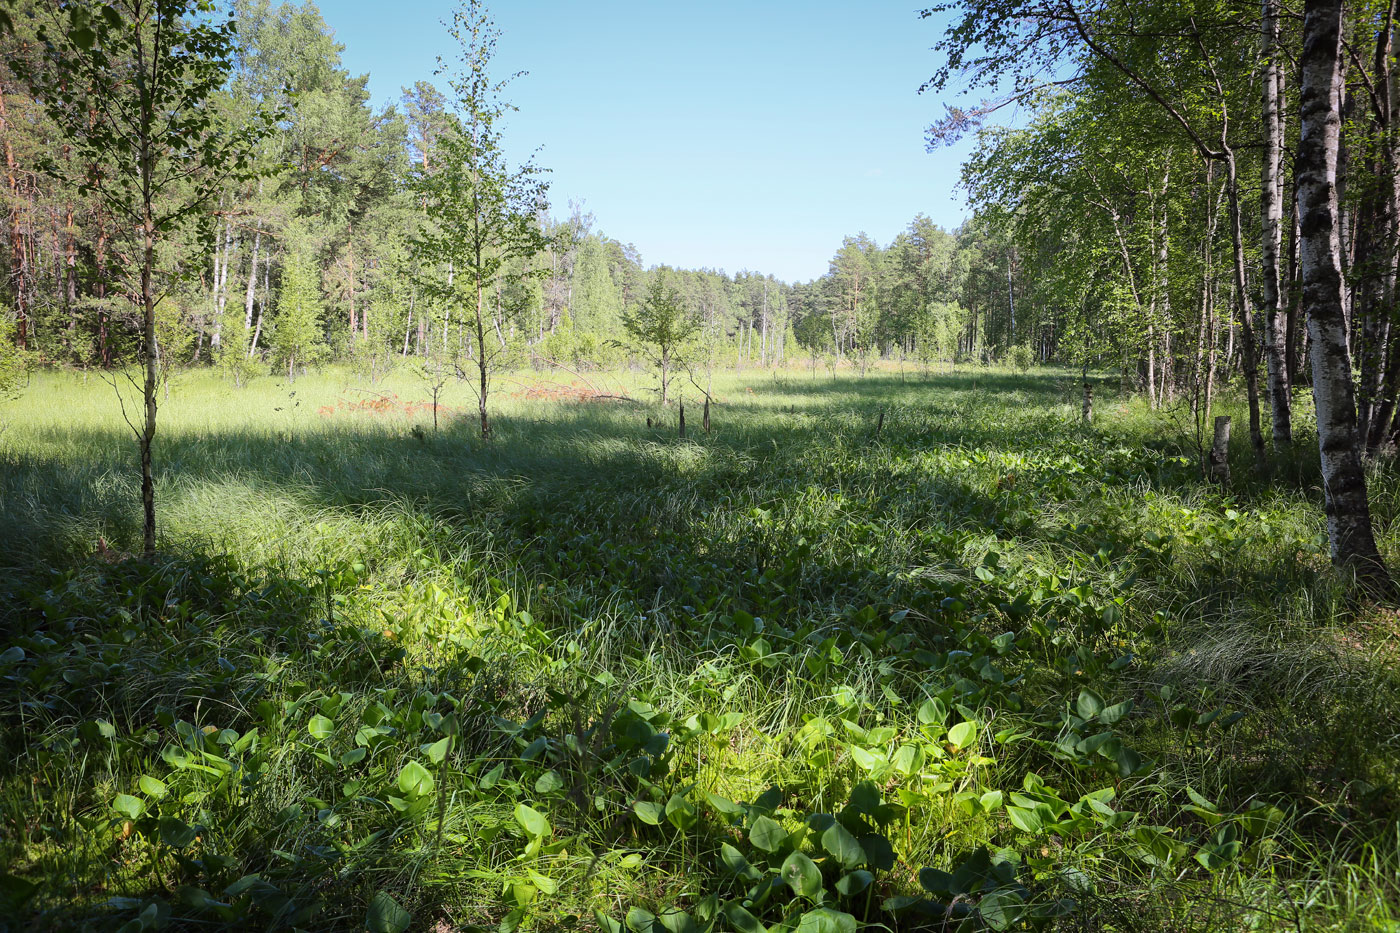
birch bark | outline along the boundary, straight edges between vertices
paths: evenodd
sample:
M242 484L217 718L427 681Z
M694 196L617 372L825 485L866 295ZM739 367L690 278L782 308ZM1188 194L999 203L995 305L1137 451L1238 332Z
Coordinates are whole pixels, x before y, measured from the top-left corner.
M1281 300L1280 258L1282 251L1283 194L1281 165L1283 130L1280 96L1279 33L1278 0L1264 0L1262 22L1264 71L1262 83L1264 152L1261 187L1263 229L1262 256L1264 345L1272 420L1272 438L1275 449L1282 451L1291 446L1291 399L1286 352L1287 323Z
M1343 0L1306 0L1301 70L1301 136L1297 153L1297 180L1300 214L1300 249L1304 306L1307 312L1321 464L1331 553L1334 564L1352 570L1363 585L1376 590L1391 590L1392 584L1373 537L1365 476L1359 451L1354 393L1344 311L1338 216L1337 168L1340 124L1339 96Z

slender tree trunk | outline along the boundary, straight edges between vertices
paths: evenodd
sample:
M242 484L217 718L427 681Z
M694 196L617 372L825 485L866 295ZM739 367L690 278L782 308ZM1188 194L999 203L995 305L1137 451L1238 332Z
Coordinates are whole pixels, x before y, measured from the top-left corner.
M1373 261L1379 268L1380 312L1384 317L1382 328L1383 364L1375 394L1379 400L1364 439L1368 451L1375 452L1385 441L1400 389L1400 339L1394 327L1398 279L1400 275L1400 190L1400 141L1397 137L1396 126L1399 120L1393 67L1396 0L1390 0L1377 39L1375 51L1375 116L1380 138L1380 167L1384 181L1382 194L1375 199L1380 217L1377 233L1377 255Z
M1383 306L1384 296L1378 259L1382 249L1383 232L1378 228L1385 222L1377 205L1371 202L1359 213L1357 239L1358 264L1352 271L1356 280L1353 313L1356 330L1353 341L1359 372L1357 386L1357 406L1358 436L1365 447L1371 434L1370 428L1380 405L1385 361L1388 309ZM1379 168L1373 160L1368 160L1368 169L1373 174L1379 174Z
M10 196L9 231L11 254L11 266L10 273L14 284L16 325L15 342L20 349L27 349L29 337L27 262L21 219L21 200L19 191L17 163L12 144L8 116L5 104L6 89L0 85L0 137L2 137L6 169L6 185Z
M221 273L217 276L216 287L215 320L210 343L212 355L221 347L223 319L228 297L228 284L235 243L232 219L231 216L225 218L225 227L223 239L223 256Z
M255 296L256 276L259 259L262 223L260 219L256 226L249 272L245 292L245 332L253 328L253 309Z
M1149 320L1146 333L1146 349L1145 370L1143 384L1150 408L1157 409L1159 405L1156 393L1157 384L1156 379L1156 346L1157 342L1154 324Z
M223 226L216 230L216 237L212 257L213 261L212 280L210 292L210 297L213 308L213 316L217 318L220 299L220 294L222 283L227 274L225 245L226 239L226 230ZM216 217L224 211L224 205L222 197L215 213ZM201 326L203 323L203 316L201 312ZM198 359L198 351L194 356Z
M264 262L263 299L258 303L258 307L255 327L249 345L249 360L255 356L267 305L270 301L270 273L271 257L269 256Z
M661 351L660 360L661 402L664 407L668 405L669 367L669 354L664 346Z
M1299 248L1299 214L1297 208L1297 194L1295 181L1292 204L1293 208L1292 217L1289 227L1289 259L1285 357L1287 370L1287 380L1290 387L1297 385L1300 366L1300 337L1302 330L1298 323L1298 314L1301 301Z
M140 282L143 308L143 339L144 373L143 396L145 418L139 440L143 513L143 552L147 557L154 556L156 544L156 520L152 458L152 449L157 427L157 387L159 375L159 354L155 326L155 311L156 303L152 278L155 262L154 254L156 230L148 193L143 226L143 253Z
M490 426L488 418L487 401L489 382L488 357L485 342L484 303L484 291L486 283L482 280L483 236L480 223L481 211L477 190L474 185L473 194L473 244L475 265L473 271L476 294L476 306L475 321L478 356L477 362L479 378L479 410L481 433L483 439L490 438Z
M346 255L348 284L347 282L349 330L352 343L359 334L359 326L355 304L354 260L353 249L353 230L351 224L347 223L347 236Z
M1264 348L1271 406L1273 443L1276 450L1283 451L1292 446L1291 398L1286 355L1286 321L1281 302L1280 262L1282 247L1283 194L1281 165L1283 136L1279 42L1278 0L1264 0L1262 21L1264 70L1262 81L1264 154L1261 184Z
M1229 215L1233 256L1234 284L1234 309L1239 319L1243 343L1242 354L1242 368L1245 379L1249 416L1250 439L1259 472L1267 472L1268 462L1261 424L1258 369L1259 355L1247 288L1238 173L1235 153L1227 146L1223 146L1226 166Z
M1215 306L1216 285L1214 255L1215 235L1224 194L1223 187L1219 194L1206 200L1205 235L1203 239L1203 267L1200 329L1198 353L1204 351L1200 362L1202 385L1197 389L1200 395L1198 425L1209 423L1212 414L1214 385L1217 371L1218 349L1218 333ZM1214 192L1215 163L1211 160L1206 167L1206 192Z
M1154 275L1154 296L1152 300L1155 319L1162 322L1163 336L1163 354L1160 368L1161 372L1160 391L1158 395L1161 404L1169 404L1172 398L1175 374L1173 368L1171 297L1167 272L1169 261L1169 214L1167 208L1167 198L1170 191L1170 170L1162 178L1162 195L1160 217L1157 227L1158 241Z
M446 352L449 342L452 301L450 299L444 303L444 317L440 352ZM455 272L455 264L449 260L446 281L447 289L450 296L453 285Z
M107 296L107 239L106 216L104 210L99 206L96 212L97 233L94 253L95 275L94 290L99 303L97 312L98 324L98 352L101 365L105 368L111 366L111 352L108 328L110 313L105 300Z
M1340 81L1343 0L1307 0L1301 60L1301 136L1297 156L1297 179L1301 217L1301 252L1304 305L1308 314L1315 404L1331 554L1335 564L1351 569L1368 589L1389 590L1392 585L1373 536L1365 476L1359 451L1350 358L1347 348L1338 218L1337 168L1340 120L1337 99Z

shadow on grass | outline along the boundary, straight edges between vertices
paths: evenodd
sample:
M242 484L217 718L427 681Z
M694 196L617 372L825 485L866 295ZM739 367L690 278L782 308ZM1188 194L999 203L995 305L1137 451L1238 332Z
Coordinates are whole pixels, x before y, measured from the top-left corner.
M934 567L971 583L968 540L981 535L1052 550L1075 583L1103 570L1100 553L1127 560L1139 543L1135 524L1095 518L1098 504L1122 506L1146 488L1200 493L1191 471L1156 470L1153 458L1113 453L1115 442L1048 410L1062 391L1044 378L967 373L912 385L887 374L850 388L756 383L752 395L716 409L716 433L679 441L670 427L647 429L643 411L627 407L562 406L545 422L499 417L493 442L481 443L467 418L420 439L403 427L357 422L277 431L162 435L158 451L161 502L174 540L194 555L241 548L237 565L212 557L172 563L178 583L133 577L140 563L93 564L99 534L112 551L133 547L139 536L128 437L117 429L72 438L92 458L81 464L14 455L4 465L0 523L16 532L0 545L10 599L4 617L12 632L40 629L69 638L75 679L52 695L22 700L4 714L12 762L37 753L22 702L53 708L56 733L104 711L118 717L122 734L147 727L156 703L179 719L205 705L224 710L239 732L259 721L258 699L281 658L302 656L301 667L277 674L308 679L335 672L324 688L374 687L394 646L345 643L327 654L313 570L354 560L409 568L426 539L480 551L475 575L515 573L523 583L562 585L555 596L536 596L541 623L562 632L581 615L609 613L635 618L659 608L678 618L743 610L782 622L830 616L858 606L909 606L936 620L942 593L912 569ZM1325 708L1296 710L1294 719L1273 718L1226 767L1259 779L1281 760L1296 766L1269 786L1283 792L1309 784L1321 762L1360 775L1374 764L1344 758L1357 697L1348 692ZM1186 578L1171 575L1168 611L1229 610L1242 600L1263 615L1276 600L1303 599L1317 582L1304 574L1280 575L1269 566L1204 563ZM1283 664L1248 664L1219 678L1259 680L1274 707L1288 696L1269 693ZM103 879L113 851L105 841L92 862L47 873ZM5 774L10 813L22 814L27 763ZM139 893L149 866L137 861L115 880ZM69 584L48 574L71 565L94 575ZM1055 489L1058 456L1081 471ZM383 536L355 530L355 520L394 526ZM1393 686L1394 677L1378 666L1357 676ZM1295 744L1320 732L1331 737L1300 754Z

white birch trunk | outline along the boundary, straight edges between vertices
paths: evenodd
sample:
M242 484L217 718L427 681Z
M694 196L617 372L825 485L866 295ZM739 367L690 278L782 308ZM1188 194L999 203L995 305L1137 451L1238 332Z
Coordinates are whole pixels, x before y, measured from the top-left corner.
M1301 135L1297 156L1297 181L1301 219L1300 251L1304 306L1307 312L1320 453L1332 562L1353 571L1362 583L1372 589L1389 590L1392 585L1373 536L1365 476L1359 451L1354 395L1343 298L1337 182L1340 112L1338 105L1340 75L1343 0L1307 0L1305 14L1300 93Z
M1282 114L1279 90L1280 80L1278 0L1264 0L1262 21L1264 72L1262 83L1264 156L1261 180L1263 308L1264 346L1272 420L1272 437L1275 450L1284 450L1291 446L1291 399L1286 356L1286 317L1280 300L1283 200L1281 164L1283 135Z

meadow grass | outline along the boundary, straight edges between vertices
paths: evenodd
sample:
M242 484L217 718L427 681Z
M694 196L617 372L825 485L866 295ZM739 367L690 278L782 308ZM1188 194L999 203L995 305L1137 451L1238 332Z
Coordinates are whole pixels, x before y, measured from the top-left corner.
M1354 602L1330 568L1308 425L1269 482L1250 475L1240 437L1231 489L1203 485L1184 411L1153 412L1101 379L1096 422L1080 424L1075 373L918 370L853 373L805 369L715 373L709 434L694 384L685 389L687 438L677 437L678 408L655 405L643 374L507 374L497 382L492 440L477 437L470 388L449 382L435 430L426 383L403 371L372 385L345 370L234 386L208 370L177 373L162 408L156 451L161 553L142 560L134 444L114 389L95 377L46 372L0 412L0 588L7 636L1 656L0 913L12 929L302 928L371 930L589 927L615 932L994 928L1161 930L1393 928L1400 916L1394 612ZM1371 477L1382 549L1395 556L1399 498L1391 464L1377 463Z

